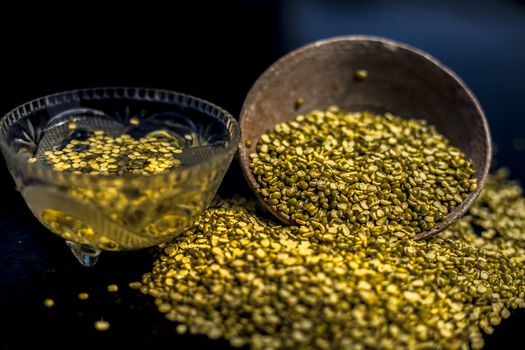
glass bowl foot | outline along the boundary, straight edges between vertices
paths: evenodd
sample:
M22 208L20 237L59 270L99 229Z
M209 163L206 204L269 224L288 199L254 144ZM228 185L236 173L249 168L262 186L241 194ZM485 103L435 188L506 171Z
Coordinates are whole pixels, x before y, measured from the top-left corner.
M101 250L96 248L66 240L66 243L70 249L73 254L83 266L88 267L93 267L97 263Z

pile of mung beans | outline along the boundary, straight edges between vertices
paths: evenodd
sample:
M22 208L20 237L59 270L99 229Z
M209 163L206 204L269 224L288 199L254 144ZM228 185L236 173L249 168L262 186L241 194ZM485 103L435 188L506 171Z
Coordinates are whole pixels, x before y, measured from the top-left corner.
M389 114L382 116L366 113L344 113L333 107L326 112L314 111L287 123L277 125L274 131L264 134L257 143L257 152L251 155L252 167L261 192L269 203L288 216L294 224L289 226L275 222L251 200L238 197L217 201L186 231L173 241L163 244L151 271L130 286L154 297L159 311L176 324L177 333L204 334L213 339L224 338L234 347L247 346L254 349L480 349L484 346L483 333L491 334L499 323L510 316L510 310L525 307L525 202L520 186L509 181L504 170L493 174L467 215L438 235L423 241L414 240L416 234L432 227L465 199L477 186L471 162L432 127L422 121L403 119Z
M172 242L162 245L162 253L154 263L152 271L144 275L141 283L133 283L134 287L154 297L159 310L168 319L178 323L176 328L179 333L204 334L212 339L226 338L234 348L246 345L253 349L401 349L481 349L484 344L482 332L491 334L495 326L510 315L510 310L525 306L525 201L520 187L506 179L506 173L500 170L490 178L482 193L466 216L439 235L424 241L413 241L414 233L400 228L388 235L365 227L357 231L351 230L344 224L299 227L278 224L257 211L254 202L241 198L219 201L204 213L193 226ZM319 229L326 233L321 235L312 233Z
M262 135L257 144L257 152L250 155L252 172L256 178L261 193L266 201L297 224L304 225L309 222L363 225L378 227L401 225L407 230L418 233L432 228L436 222L442 221L451 210L465 200L477 186L473 166L466 156L424 120L406 119L389 114L379 115L367 112L346 113L335 107L331 107L326 111L315 110L305 115L299 115L292 121L276 125L273 131Z
M44 152L47 162L55 169L61 171L69 171L77 174L100 175L121 175L129 173L133 174L148 175L161 173L169 169L181 166L181 161L173 156L182 153L180 146L173 138L166 138L160 133L153 133L137 139L129 135L125 134L115 137L106 133L102 130L97 130L84 140L73 139L65 145L62 149L52 150Z

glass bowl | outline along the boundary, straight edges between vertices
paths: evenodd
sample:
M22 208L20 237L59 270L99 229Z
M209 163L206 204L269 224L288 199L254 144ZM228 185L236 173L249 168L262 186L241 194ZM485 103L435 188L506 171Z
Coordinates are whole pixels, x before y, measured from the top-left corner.
M90 266L95 264L101 251L134 250L170 240L187 228L210 204L238 146L240 130L236 120L226 111L208 102L191 96L169 91L144 88L110 87L70 91L42 97L15 108L0 119L0 144L7 166L28 206L41 223L54 233L65 239L74 254L83 265ZM68 171L59 171L50 166L45 151L59 151L73 139L85 139L99 130L114 137L127 134L136 139L157 132L174 140L180 145L183 152L172 156L179 159L182 165L154 175L133 174L113 175L78 174Z

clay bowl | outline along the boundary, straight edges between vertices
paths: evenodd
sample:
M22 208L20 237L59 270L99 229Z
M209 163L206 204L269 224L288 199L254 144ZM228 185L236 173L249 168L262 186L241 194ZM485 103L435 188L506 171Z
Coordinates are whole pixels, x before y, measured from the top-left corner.
M425 119L450 140L451 144L462 150L473 162L478 183L477 189L462 203L449 213L447 217L429 230L418 234L417 239L429 237L441 231L465 214L482 189L489 170L492 152L489 127L483 112L476 98L457 75L428 54L407 45L382 38L363 36L348 36L333 38L312 43L287 54L268 68L253 85L246 98L240 115L241 139L239 154L242 169L247 180L261 202L281 223L292 224L290 217L265 201L256 184L256 180L251 171L249 154L254 152L259 137L279 123L293 119L297 115L316 109L325 109L334 104L347 111L369 111L379 113L389 112L408 118ZM367 79L360 81L355 78L355 71L365 69L368 73ZM302 98L305 102L299 108L295 102ZM251 140L251 147L244 144L246 139Z

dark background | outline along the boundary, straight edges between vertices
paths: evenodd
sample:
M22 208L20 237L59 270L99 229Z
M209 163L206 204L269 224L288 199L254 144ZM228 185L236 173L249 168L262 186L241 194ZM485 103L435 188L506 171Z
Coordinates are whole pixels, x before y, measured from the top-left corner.
M370 34L384 36L410 44L428 52L458 73L478 97L487 115L497 149L496 166L508 166L514 179L525 181L525 118L523 111L525 68L525 2L512 0L442 1L347 1L315 0L263 1L252 1L176 2L165 5L123 3L120 7L92 2L72 2L60 6L21 4L0 7L0 87L0 114L28 100L51 93L75 88L116 85L159 87L192 94L211 101L238 115L247 91L260 74L281 55L310 41L342 34ZM82 268L74 259L61 239L47 232L30 213L2 163L0 172L0 349L26 348L31 344L77 348L125 346L129 348L190 347L228 348L223 340L211 343L201 336L175 336L173 324L164 320L151 303L151 299L128 289L126 283L137 279L151 267L151 251L103 254L97 266L91 269ZM487 349L522 349L521 331L525 328L524 310L514 313L487 339ZM228 175L223 191L244 183L235 163ZM93 330L93 322L101 317L111 322L111 330L103 334ZM54 298L57 306L50 310L44 308L41 301L48 297ZM120 284L119 294L109 294L105 288L110 283ZM77 299L77 293L90 292L90 301L82 302Z

